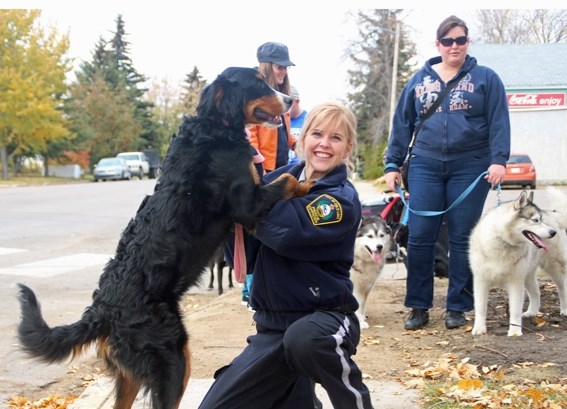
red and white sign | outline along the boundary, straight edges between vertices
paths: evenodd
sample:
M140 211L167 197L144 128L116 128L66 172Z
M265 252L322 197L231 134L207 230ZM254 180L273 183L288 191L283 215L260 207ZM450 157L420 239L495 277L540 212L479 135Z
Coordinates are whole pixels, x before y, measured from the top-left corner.
M565 106L566 97L566 93L514 93L512 94L507 94L508 104L509 108L533 108L531 107L543 108L560 107Z

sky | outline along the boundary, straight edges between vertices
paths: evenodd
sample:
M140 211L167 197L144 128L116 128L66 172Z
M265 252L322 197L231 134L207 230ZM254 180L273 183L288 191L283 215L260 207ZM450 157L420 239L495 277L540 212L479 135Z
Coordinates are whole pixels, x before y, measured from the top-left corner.
M436 2L436 7L423 8L423 2L411 1L362 1L350 0L321 1L311 0L279 2L265 2L241 0L237 2L188 0L182 1L163 0L159 1L105 0L90 2L82 0L20 1L0 0L0 8L38 8L42 10L42 25L55 27L58 32L70 34L69 56L74 59L76 68L84 60L89 60L99 38L110 39L116 27L115 20L120 13L124 21L134 68L151 80L167 79L173 84L180 84L195 65L207 81L212 81L221 71L230 66L257 66L256 51L259 45L268 41L281 42L289 47L291 61L297 64L289 70L290 81L299 91L304 109L329 99L345 100L349 90L347 72L350 62L344 55L349 42L357 38L357 27L349 14L360 8L404 8L404 21L418 47L417 63L420 67L427 58L438 55L434 44L436 27L445 17L454 14L465 20L471 28L474 9L452 9L449 1L445 8L442 2ZM522 8L523 1L481 0L474 4L483 8L483 2L493 5L501 3L503 8L513 4L515 8ZM350 7L333 6L332 3L346 4Z

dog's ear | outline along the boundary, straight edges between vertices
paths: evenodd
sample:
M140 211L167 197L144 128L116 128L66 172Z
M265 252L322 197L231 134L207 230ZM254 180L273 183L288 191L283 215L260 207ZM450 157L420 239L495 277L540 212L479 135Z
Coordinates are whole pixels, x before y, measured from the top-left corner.
M238 124L242 124L244 120L244 109L243 111L244 102L243 97L238 92L239 85L237 81L221 74L209 85L203 89L197 110L198 116L212 118L222 123L226 126L233 127Z
M533 203L534 193L532 190L529 195L528 201L529 203Z
M519 196L516 200L514 204L514 208L515 210L519 210L525 207L529 204L529 200L527 194L525 190L521 192ZM533 196L533 192L531 192L532 194L532 198Z

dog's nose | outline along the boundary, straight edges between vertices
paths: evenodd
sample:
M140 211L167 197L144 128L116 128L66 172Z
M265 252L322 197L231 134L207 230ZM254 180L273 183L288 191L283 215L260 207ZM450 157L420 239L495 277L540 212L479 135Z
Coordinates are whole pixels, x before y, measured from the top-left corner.
M556 235L556 231L555 230L551 230L550 233L550 238L554 237Z
M377 245L376 248L378 252L379 250L379 252L383 249L383 245Z

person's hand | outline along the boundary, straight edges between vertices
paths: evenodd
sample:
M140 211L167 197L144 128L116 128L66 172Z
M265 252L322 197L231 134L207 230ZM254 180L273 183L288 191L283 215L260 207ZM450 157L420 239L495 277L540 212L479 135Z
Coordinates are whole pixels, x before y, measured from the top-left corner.
M386 173L384 177L385 177L385 181L387 185L388 189L395 192L396 190L396 186L395 188L396 183L400 185L402 184L402 181L400 172L395 171L391 171L393 172Z
M492 186L496 186L502 182L504 178L505 174L505 166L497 164L493 164L489 166L488 170L488 174L484 177L487 182L491 183Z

